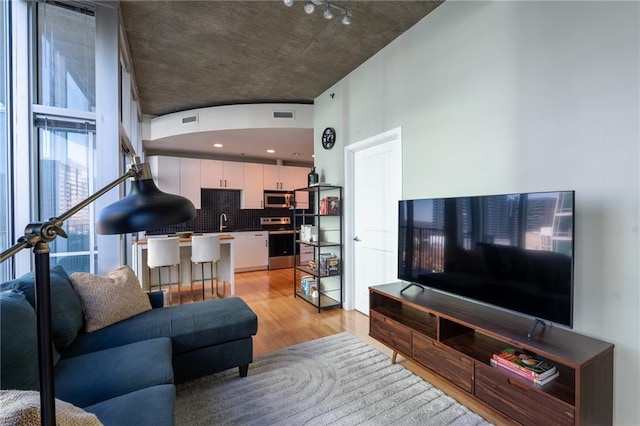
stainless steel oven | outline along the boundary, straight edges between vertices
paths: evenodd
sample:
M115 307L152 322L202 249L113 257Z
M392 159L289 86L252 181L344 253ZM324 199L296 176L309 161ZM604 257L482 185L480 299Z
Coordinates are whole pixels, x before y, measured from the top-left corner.
M260 221L262 229L268 231L269 269L273 269L290 268L294 266L294 252L293 247L296 237L296 231L293 230L290 217L262 217Z
M293 246L295 239L295 230L282 230L280 231L269 231L268 242L269 240L269 269L290 268L294 266L294 259Z

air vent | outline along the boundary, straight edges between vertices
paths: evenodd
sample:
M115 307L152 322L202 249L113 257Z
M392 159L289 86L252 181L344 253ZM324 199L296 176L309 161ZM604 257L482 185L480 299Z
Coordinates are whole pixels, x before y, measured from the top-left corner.
M282 119L293 120L295 119L294 115L294 111L272 111L272 119Z
M198 116L196 113L196 115L184 117L182 119L182 124L186 124L197 123L198 121Z

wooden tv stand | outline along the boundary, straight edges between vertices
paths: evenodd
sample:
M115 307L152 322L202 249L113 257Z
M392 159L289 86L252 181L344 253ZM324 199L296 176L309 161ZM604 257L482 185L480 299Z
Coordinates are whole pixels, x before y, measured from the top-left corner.
M527 335L534 320L519 315L434 291L413 286L400 293L407 283L399 282L370 287L370 336L391 348L395 354L399 353L432 371L467 392L476 399L524 425L612 425L613 401L613 344L581 335L560 327L537 327L530 340ZM508 371L490 366L491 355L507 347L512 347L530 352L555 365L559 371L559 377L541 387Z

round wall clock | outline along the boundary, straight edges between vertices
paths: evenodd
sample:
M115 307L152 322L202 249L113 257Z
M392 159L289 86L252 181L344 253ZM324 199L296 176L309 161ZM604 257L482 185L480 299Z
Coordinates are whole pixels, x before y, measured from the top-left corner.
M335 143L336 139L336 133L333 127L327 127L324 131L322 137L322 145L324 149L332 149Z

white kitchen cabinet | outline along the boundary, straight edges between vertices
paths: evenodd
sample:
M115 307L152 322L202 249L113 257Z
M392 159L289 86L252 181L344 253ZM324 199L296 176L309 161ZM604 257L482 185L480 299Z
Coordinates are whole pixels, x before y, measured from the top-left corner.
M243 163L244 179L244 188L242 193L241 204L241 209L260 209L264 208L264 203L263 168L263 164L255 163Z
M268 231L256 231L254 232L236 232L229 234L234 237L235 255L235 272L239 272L268 269Z
M201 208L200 183L200 160L196 159L164 156L151 156L146 159L149 164L154 182L159 189L164 192L181 195L189 199L194 205L196 209Z
M244 172L243 163L238 162L215 160L201 160L200 177L200 182L201 188L218 189L243 189L244 185Z
M280 168L285 166L271 165L263 165L263 180L264 190L283 190L282 185L280 174Z
M284 190L291 191L298 188L307 186L307 177L308 169L302 167L278 165L264 165L264 190Z
M180 194L192 201L196 209L200 209L201 206L200 165L200 159L186 158L180 158Z
M298 167L293 167L292 174L294 189L307 187L308 183L308 173L310 172L310 168ZM309 191L296 191L294 195L296 202L296 208L301 209L309 209Z
M150 167L153 180L156 185L161 191L169 193L178 194L180 193L180 161L179 157L151 156L146 159Z

